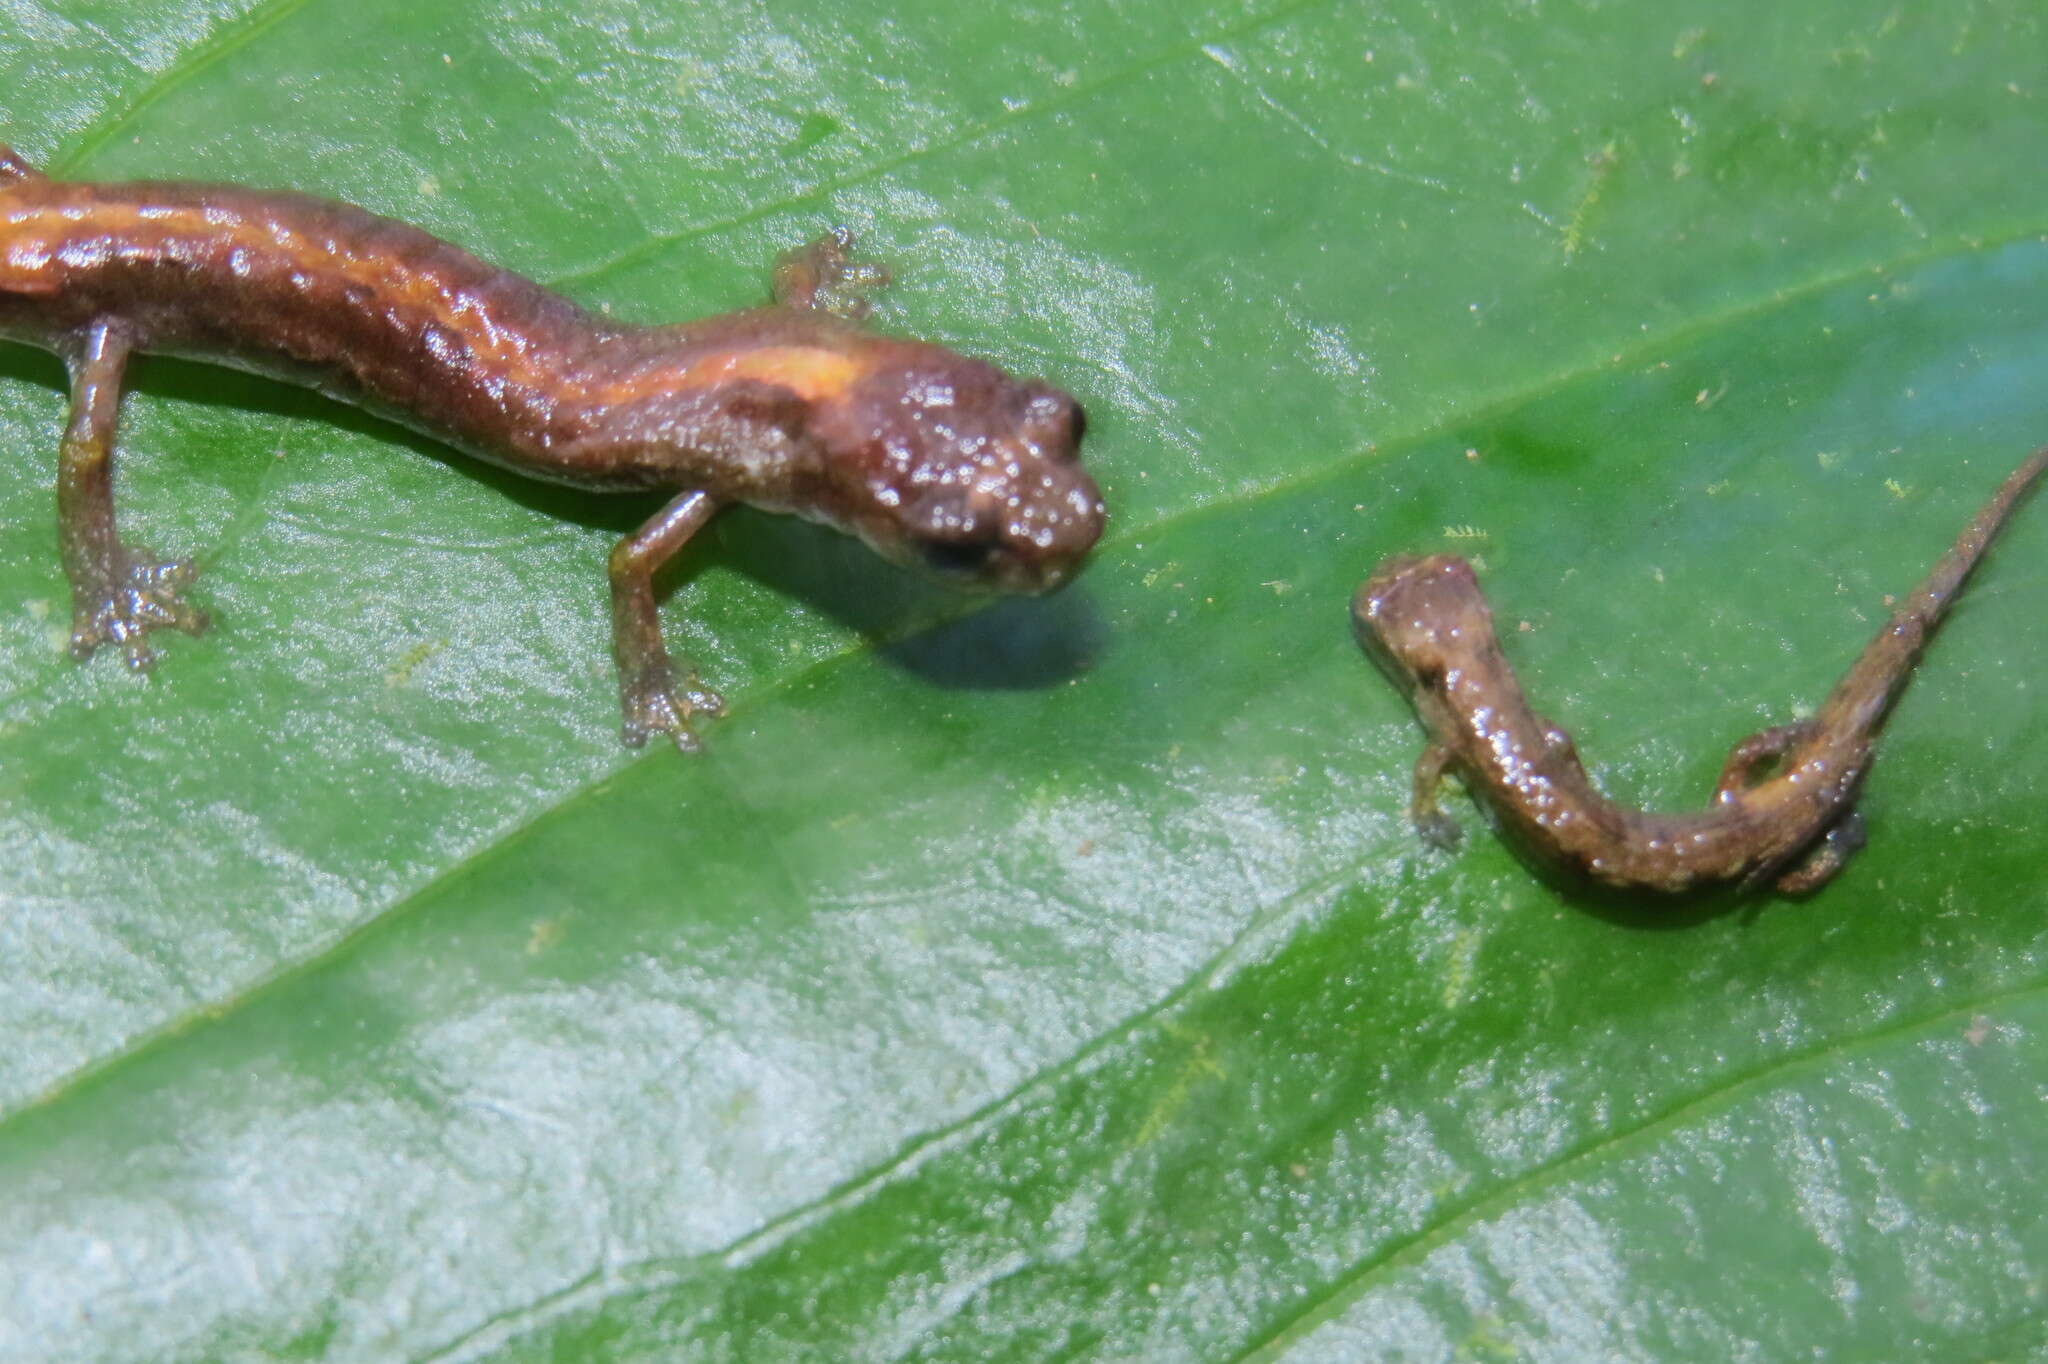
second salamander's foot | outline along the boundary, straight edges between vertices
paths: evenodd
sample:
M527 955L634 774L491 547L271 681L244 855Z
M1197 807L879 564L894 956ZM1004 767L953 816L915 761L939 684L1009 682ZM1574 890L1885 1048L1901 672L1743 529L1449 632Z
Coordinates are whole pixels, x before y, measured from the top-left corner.
M848 229L841 227L803 247L784 254L777 262L774 278L775 302L788 307L826 312L853 320L864 318L871 309L871 294L889 283L889 270L879 264L851 259L854 237Z
M182 590L194 577L194 567L190 560L158 561L145 549L122 550L120 580L75 605L70 650L75 659L86 660L103 644L121 647L128 667L145 672L154 665L155 653L145 638L150 630L168 627L196 635L207 629L207 614L183 600Z
M1442 810L1416 811L1412 819L1417 833L1426 846L1445 852L1455 851L1462 839L1462 828L1454 818Z
M1867 844L1866 823L1860 813L1852 810L1837 821L1807 853L1776 879L1775 887L1782 895L1803 896L1815 892L1841 872L1849 860Z
M695 677L679 691L665 669L659 674L647 674L622 688L622 740L628 747L641 748L653 734L666 733L679 750L689 754L703 747L691 724L693 716L722 716L726 706L718 694L695 685Z

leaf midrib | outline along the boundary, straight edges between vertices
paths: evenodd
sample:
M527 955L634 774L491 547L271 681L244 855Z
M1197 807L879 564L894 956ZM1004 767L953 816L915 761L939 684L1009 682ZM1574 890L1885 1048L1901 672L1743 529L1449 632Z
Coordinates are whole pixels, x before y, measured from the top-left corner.
M1520 1205L1529 1195L1563 1184L1589 1165L1629 1152L1784 1082L1921 1033L1932 1034L2000 1008L2048 996L2048 980L2034 979L1917 1015L1833 1038L1716 1078L1717 1083L1629 1126L1601 1132L1477 1197L1447 1208L1442 1217L1368 1256L1232 1356L1232 1364L1272 1364L1293 1343L1336 1315L1387 1275L1421 1260L1465 1229ZM1230 960L1244 955L1241 936L1168 993L963 1118L918 1135L892 1156L724 1245L704 1252L604 1266L529 1304L501 1311L459 1338L418 1357L414 1364L457 1364L545 1327L554 1320L619 1296L638 1296L687 1283L703 1267L743 1268L750 1258L775 1250L806 1230L995 1127L1055 1085L1085 1070L1091 1061L1192 997ZM1264 925L1342 877L1341 871L1293 893L1257 917Z
M308 6L313 0L266 0L229 23L221 25L171 63L120 106L84 134L70 151L57 155L45 169L54 178L60 178L82 164L126 129L141 113L183 83L248 44Z
M1558 371L1495 398L1441 414L1421 427L1344 453L1294 475L1251 484L1190 503L1136 525L1117 527L1096 549L1102 559L1122 546L1211 515L1223 515L1271 497L1290 495L1441 438L1451 430L1500 417L1612 369L1627 370L1669 350L1748 323L1772 310L1790 307L1865 275L1889 275L1922 267L1957 255L1996 250L2020 241L2048 237L2048 224L2008 228L1992 233L1961 233L1923 250L1819 274L1650 337L1635 336L1627 347L1588 345L1598 359ZM202 1027L227 1026L263 998L293 982L346 960L380 933L464 878L513 853L552 819L571 813L638 762L671 760L665 751L654 751L628 761L498 832L408 893L302 957L287 960L225 998L197 1004L75 1070L0 1117L0 1139L18 1115L49 1110ZM732 700L725 723L735 723L740 715L917 631L864 637ZM922 621L918 632L966 615L965 604L935 621Z
M1642 1147L1698 1118L1710 1117L1785 1080L1824 1070L1828 1065L1874 1052L1886 1043L1920 1034L1934 1034L1999 1008L2048 997L2048 979L2037 978L1908 1019L1834 1038L1803 1051L1783 1055L1744 1071L1633 1126L1603 1134L1525 1171L1495 1190L1456 1209L1446 1217L1366 1259L1233 1357L1230 1364L1268 1364L1281 1358L1283 1350L1357 1300L1384 1276L1422 1260L1458 1233L1517 1205L1528 1195L1565 1183L1579 1167Z

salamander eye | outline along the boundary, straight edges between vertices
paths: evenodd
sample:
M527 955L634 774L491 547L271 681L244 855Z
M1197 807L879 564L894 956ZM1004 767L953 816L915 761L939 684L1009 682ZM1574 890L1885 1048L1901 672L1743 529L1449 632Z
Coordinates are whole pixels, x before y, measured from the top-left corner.
M1048 388L1040 388L1033 392L1025 406L1021 420L1024 431L1036 443L1060 454L1073 454L1083 436L1085 427L1085 414L1077 402L1065 393Z
M953 575L975 574L983 570L994 556L997 546L992 540L925 541L918 548L919 554L928 567L942 574Z
M1445 678L1445 671L1440 665L1432 663L1414 669L1413 673L1417 686L1426 691L1439 692L1443 690Z

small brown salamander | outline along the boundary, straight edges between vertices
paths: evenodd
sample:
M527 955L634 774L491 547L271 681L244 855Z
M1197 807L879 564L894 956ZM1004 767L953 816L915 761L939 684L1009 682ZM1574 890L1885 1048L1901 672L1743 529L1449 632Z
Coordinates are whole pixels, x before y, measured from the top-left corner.
M59 537L74 604L71 650L79 659L115 644L137 670L153 663L147 632L166 625L196 634L207 617L183 598L193 567L123 543L116 534L111 462L126 359L141 350L219 361L315 387L533 478L609 492L668 491L673 499L609 555L611 602L627 744L661 731L692 748L691 715L719 713L720 699L673 666L661 638L652 577L721 507L737 502L817 520L857 535L886 558L999 590L1042 593L1068 580L1102 531L1104 504L1077 460L1083 414L1067 394L931 344L863 332L861 288L885 281L878 268L851 263L843 230L780 262L773 305L672 327L620 325L408 225L341 203L217 184L55 182L0 145L0 336L57 351L72 375L71 418L59 449Z
M1449 769L1462 774L1511 840L1544 865L1618 890L1680 893L1727 883L1751 890L1771 881L1787 895L1811 892L1829 880L1862 845L1861 821L1854 806L1880 727L1961 586L2020 501L2048 467L2048 448L2034 453L2010 476L1877 635L1811 718L1754 734L1736 745L1726 760L1709 810L1658 814L1617 806L1594 788L1568 734L1532 712L1497 641L1489 607L1466 560L1448 555L1390 557L1359 588L1351 607L1360 642L1407 692L1430 739L1415 769L1412 816L1423 838L1442 847L1456 842L1459 826L1437 806L1437 788Z

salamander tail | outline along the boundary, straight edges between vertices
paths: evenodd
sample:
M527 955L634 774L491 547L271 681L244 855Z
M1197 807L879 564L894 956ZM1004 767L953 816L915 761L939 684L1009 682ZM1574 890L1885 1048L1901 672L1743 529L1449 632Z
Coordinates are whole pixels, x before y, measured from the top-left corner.
M5 144L0 142L0 192L17 183L43 180L44 175Z
M2035 451L2010 475L1913 592L1896 609L1817 713L1817 730L1866 744L1904 687L1915 664L1973 570L2024 498L2048 472L2048 446Z

